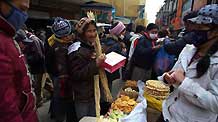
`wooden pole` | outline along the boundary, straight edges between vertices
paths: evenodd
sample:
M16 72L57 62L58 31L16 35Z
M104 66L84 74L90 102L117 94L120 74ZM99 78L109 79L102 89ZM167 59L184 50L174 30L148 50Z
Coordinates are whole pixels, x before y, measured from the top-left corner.
M99 68L99 72L100 78L104 91L106 98L106 99L108 102L112 102L112 98L113 99L111 94L110 91L109 87L108 86L108 82L107 77L105 73L105 70L103 68ZM102 54L102 50L99 37L97 34L95 48L97 57L101 55Z
M100 95L99 80L99 75L95 75L94 78L94 84L95 96L95 100L96 112L97 122L99 121L100 117Z

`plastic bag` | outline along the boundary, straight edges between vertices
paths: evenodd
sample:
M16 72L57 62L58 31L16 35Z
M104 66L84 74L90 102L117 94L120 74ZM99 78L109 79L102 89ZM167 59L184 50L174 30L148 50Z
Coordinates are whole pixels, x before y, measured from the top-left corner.
M157 53L156 58L155 56L154 70L158 77L159 76L163 74L163 73L169 70L173 67L174 63L174 59L175 57L174 55L170 55L165 51L164 47L161 47Z
M155 98L150 96L145 93L144 96L145 97L147 101L148 107L152 108L161 112L162 110L162 103L163 101L162 100L158 100Z
M139 102L138 104L129 115L123 118L119 119L119 122L147 122L147 111L146 113L147 106L147 102L143 95L144 93L144 86L145 86L143 82L142 81L138 81L137 86L138 84L139 91L139 95L137 101Z

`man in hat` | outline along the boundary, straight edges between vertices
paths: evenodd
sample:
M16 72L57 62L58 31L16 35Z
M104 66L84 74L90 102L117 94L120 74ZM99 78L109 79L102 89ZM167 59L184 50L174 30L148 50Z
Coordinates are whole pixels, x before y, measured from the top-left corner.
M65 19L58 17L56 17L52 26L52 30L53 34L48 40L48 42L49 46L53 49L53 58L51 62L53 62L53 71L52 75L54 86L54 92L53 97L51 103L51 109L50 107L51 112L51 116L54 117L55 121L58 122L63 122L66 118L66 122L75 122L76 120L74 109L73 96L72 83L70 83L68 72L68 63L67 65L68 59L68 48L71 43L73 40L72 31L72 27L69 21Z

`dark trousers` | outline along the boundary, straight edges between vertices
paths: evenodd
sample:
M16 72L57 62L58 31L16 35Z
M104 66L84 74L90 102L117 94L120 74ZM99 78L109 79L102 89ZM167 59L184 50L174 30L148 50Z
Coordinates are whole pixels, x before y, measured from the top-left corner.
M57 77L51 75L51 77L53 81L54 87L54 91L51 101L50 106L50 110L49 110L51 117L51 118L55 120L55 122L64 122L66 119L66 122L78 122L76 115L75 108L75 104L73 100L73 96L72 98L64 98L60 97L59 93L60 93L59 83L58 82Z
M79 120L86 116L90 116L95 117L96 115L95 105L95 101L93 100L94 101L85 102L75 101L75 107L76 113L78 120Z
M72 100L62 99L54 98L51 100L50 111L52 118L53 120L54 118L55 122L64 122L65 119L66 121L67 122L78 122L76 115L74 103Z

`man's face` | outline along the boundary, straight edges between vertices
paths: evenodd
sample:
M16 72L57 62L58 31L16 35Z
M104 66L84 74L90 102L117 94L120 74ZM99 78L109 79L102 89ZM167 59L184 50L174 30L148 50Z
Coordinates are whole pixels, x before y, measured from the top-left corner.
M29 8L29 0L12 0L12 4L17 8L24 12L28 12L27 11Z
M1 5L1 11L6 17L9 13L10 14L11 9L12 11L12 6L10 5L12 5L18 9L24 12L28 12L27 11L29 7L29 0L13 0L8 2L10 3L9 5L7 2L3 1L2 1L0 5Z
M70 35L62 37L61 39L66 43L72 42L73 40L73 35L71 33Z
M148 32L151 34L157 34L158 33L158 29L153 29Z

